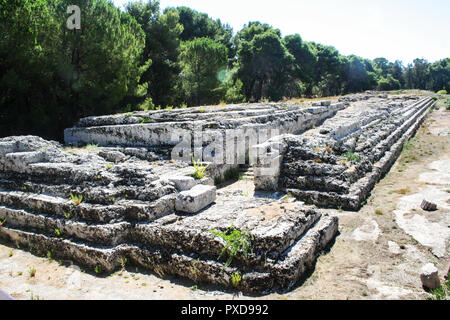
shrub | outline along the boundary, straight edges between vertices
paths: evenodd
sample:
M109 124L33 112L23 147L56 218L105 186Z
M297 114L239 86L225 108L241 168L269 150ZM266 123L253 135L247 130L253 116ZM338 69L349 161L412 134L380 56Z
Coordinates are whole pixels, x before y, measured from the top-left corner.
M438 94L443 95L447 94L447 91L445 90L441 90L436 93Z
M207 176L206 171L209 166L209 165L205 167L202 163L196 163L194 158L192 155L192 162L195 170L191 177L193 177L198 180L202 179Z

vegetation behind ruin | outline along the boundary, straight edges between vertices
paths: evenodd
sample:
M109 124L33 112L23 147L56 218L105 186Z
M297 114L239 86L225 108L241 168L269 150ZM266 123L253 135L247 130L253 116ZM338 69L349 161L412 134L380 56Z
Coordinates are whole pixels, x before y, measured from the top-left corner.
M70 127L81 117L149 109L260 101L277 101L290 98L331 96L376 89L381 90L420 89L450 92L450 57L430 64L426 59L416 59L405 67L401 61L391 62L384 58L369 60L354 55L343 56L333 47L303 40L299 34L282 36L280 31L274 26L258 22L251 22L234 33L230 26L187 7L160 9L158 1L130 2L122 12L107 0L8 0L0 2L0 136L33 134L61 141L64 128ZM67 30L66 23L68 16L66 10L69 5L78 5L81 9L81 30Z

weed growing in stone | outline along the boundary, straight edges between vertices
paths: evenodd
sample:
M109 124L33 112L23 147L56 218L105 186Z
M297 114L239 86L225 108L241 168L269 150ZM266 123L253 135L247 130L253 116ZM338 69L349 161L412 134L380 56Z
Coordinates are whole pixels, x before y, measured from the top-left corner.
M232 286L236 288L238 287L242 279L242 277L240 273L233 273L231 276Z
M70 194L70 199L71 199L74 206L78 206L82 201L83 200L83 196L81 195L75 195L71 193Z
M356 154L352 152L347 152L342 155L347 161L355 163L356 162L360 162L361 160L361 158Z
M214 183L216 186L221 184L222 182L222 177L219 176L214 178Z
M30 277L35 277L36 273L36 269L34 267L30 269L29 272Z
M209 166L205 166L201 163L197 163L192 155L192 162L195 170L191 177L193 177L198 180L202 179L207 176L206 173L206 171Z
M245 230L242 231L234 228L233 224L226 232L222 232L215 230L207 230L216 236L222 238L226 244L219 255L218 259L220 259L227 250L230 249L229 256L223 268L229 267L234 257L241 253L244 257L248 257L248 253L251 248L251 241L253 240L253 236L249 232Z
M70 212L64 212L64 217L67 219L71 219L72 215L72 213Z
M6 218L4 218L4 219L0 221L0 227L2 227L6 222Z
M94 272L97 274L101 274L103 271L102 266L100 265L96 265L94 268Z
M126 264L127 262L127 258L123 257L122 259L121 257L121 266L122 270L125 270Z
M61 230L57 229L54 229L54 234L58 237L60 237L62 234Z
M143 120L139 123L142 124L149 123L153 121L149 118L147 117L143 118Z

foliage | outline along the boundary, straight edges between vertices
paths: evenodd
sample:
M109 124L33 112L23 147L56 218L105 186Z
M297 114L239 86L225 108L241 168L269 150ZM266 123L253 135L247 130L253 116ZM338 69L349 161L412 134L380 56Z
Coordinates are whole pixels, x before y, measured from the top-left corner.
M72 200L73 206L78 206L82 201L83 200L83 196L81 195L75 195L72 193L70 193L70 199Z
M181 87L184 92L187 104L191 106L194 105L217 104L223 97L223 93L220 89L221 83L218 76L222 70L226 70L227 60L227 48L223 45L209 38L196 38L195 40L183 42L180 47L180 60L181 74L180 79Z
M233 224L227 231L223 232L215 230L207 230L216 236L222 238L226 244L219 255L218 259L220 259L227 250L230 249L229 251L228 258L223 268L229 267L231 263L235 256L240 253L246 258L251 247L251 242L253 239L253 237L248 231L235 229Z
M354 162L360 162L361 160L361 158L356 154L352 152L347 152L342 155L347 161Z
M231 279L233 287L238 287L242 279L242 275L239 273L234 273L231 275Z
M192 161L194 169L194 173L192 175L194 178L199 180L202 179L207 176L206 171L209 166L210 165L205 166L201 163L197 163L192 155Z
M145 40L143 31L133 18L120 10L107 0L80 0L75 2L83 11L82 29L73 31L66 29L66 21L69 15L64 14L68 6L75 3L69 0L11 0L0 3L0 14L2 21L0 28L1 37L0 44L0 104L2 115L0 119L1 135L28 134L35 134L50 138L61 139L64 128L71 126L81 117L92 115L115 113L126 97L136 96L138 79L146 66L141 66L139 62Z
M271 101L281 100L285 93L285 89L289 79L289 75L293 67L295 58L289 52L282 42L280 30L272 28L271 26L257 22L250 22L244 29L238 32L234 40L237 49L238 61L238 76L243 83L243 90L247 100L259 101L268 97Z

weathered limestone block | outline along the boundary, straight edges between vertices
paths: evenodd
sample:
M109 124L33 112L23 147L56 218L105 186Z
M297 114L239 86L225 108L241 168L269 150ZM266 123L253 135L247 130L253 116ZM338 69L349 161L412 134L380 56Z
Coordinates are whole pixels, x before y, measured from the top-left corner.
M192 189L195 185L196 187L197 183L193 177L185 176L176 176L172 177L169 177L168 180L174 183L178 191L186 191Z
M430 263L428 264L427 264L422 267L420 276L423 287L429 290L433 290L439 288L441 285L438 273L438 269L436 268L434 264Z
M196 213L203 209L215 201L216 197L216 187L214 186L198 185L187 191L180 192L177 196L175 205L175 209L178 211L191 214Z

